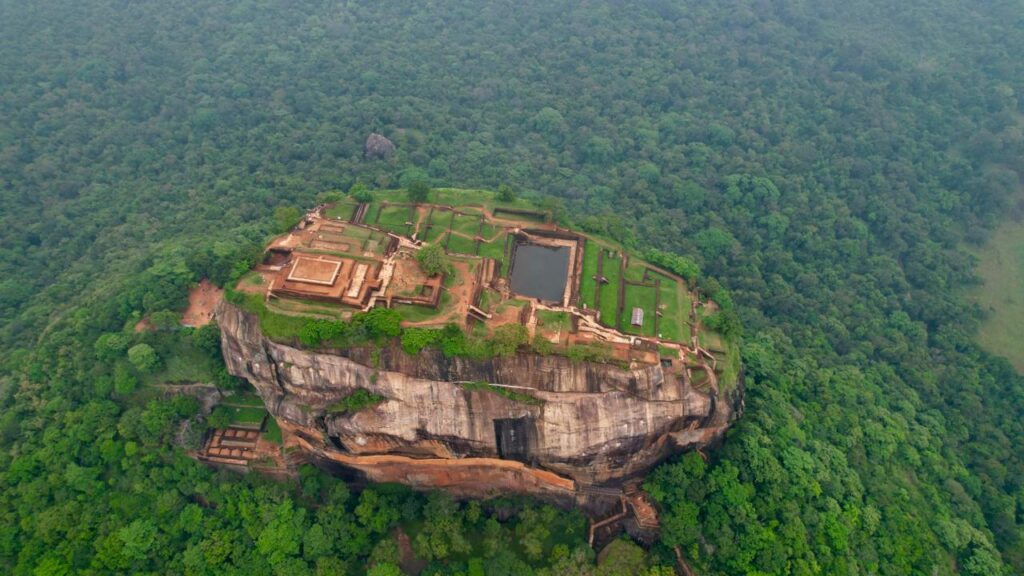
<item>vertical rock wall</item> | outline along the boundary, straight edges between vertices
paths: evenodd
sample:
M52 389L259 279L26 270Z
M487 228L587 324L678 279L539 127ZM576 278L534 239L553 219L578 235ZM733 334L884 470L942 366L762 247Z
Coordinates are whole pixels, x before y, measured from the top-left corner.
M727 400L693 389L657 365L630 370L595 363L574 363L563 357L526 354L483 361L449 358L432 349L412 358L396 346L383 349L375 363L369 350L355 349L313 352L273 342L262 336L257 318L225 302L217 309L225 361L230 372L251 382L284 429L301 436L303 449L361 471L374 479L398 481L424 487L435 485L469 493L480 488L477 482L490 482L531 492L551 473L585 484L613 483L644 472L673 452L718 441L742 404L741 387ZM328 407L361 388L384 398L377 406L352 413L335 413ZM464 382L485 382L507 386L536 399L529 402L513 400L484 388L466 389ZM445 465L458 465L458 474L437 474Z

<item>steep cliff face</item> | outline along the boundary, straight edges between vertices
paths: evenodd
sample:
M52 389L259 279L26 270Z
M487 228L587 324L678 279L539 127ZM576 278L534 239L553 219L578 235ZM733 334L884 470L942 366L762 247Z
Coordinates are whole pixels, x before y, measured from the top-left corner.
M536 492L572 490L572 481L587 484L611 483L644 472L666 456L681 449L704 446L719 439L742 405L742 389L738 386L726 399L695 389L657 365L628 370L602 364L575 363L564 357L527 354L484 361L449 358L429 349L412 358L396 346L382 349L377 358L365 349L312 352L272 342L262 335L257 318L225 302L217 309L225 360L230 373L251 381L273 415L305 451L361 471L376 481L396 481L421 486L437 486L470 493L486 491L485 482L507 489ZM384 398L378 405L352 413L335 413L328 407L361 388ZM464 386L468 382L489 382L519 393L512 399L484 387Z

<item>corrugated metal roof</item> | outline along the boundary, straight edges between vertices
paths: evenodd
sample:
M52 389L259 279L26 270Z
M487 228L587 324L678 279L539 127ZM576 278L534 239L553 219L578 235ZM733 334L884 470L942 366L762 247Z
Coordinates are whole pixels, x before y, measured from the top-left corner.
M643 323L644 311L642 308L636 307L632 309L631 324L634 326L642 326Z

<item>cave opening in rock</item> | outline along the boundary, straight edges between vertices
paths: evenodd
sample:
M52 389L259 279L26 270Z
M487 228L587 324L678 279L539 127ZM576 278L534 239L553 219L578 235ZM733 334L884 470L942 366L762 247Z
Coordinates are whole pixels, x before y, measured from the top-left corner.
M523 418L495 419L494 422L497 450L499 457L503 459L520 461L529 464L532 441L532 433L534 426L532 418Z

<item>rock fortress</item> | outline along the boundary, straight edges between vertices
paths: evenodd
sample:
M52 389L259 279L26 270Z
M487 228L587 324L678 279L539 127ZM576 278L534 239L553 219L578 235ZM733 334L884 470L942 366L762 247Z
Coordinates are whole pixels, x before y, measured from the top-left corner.
M606 496L626 502L648 470L674 453L713 446L742 411L743 387L736 345L708 326L717 308L692 282L604 238L557 226L550 215L521 201L503 205L486 192L436 191L439 201L411 204L396 192L361 204L349 198L314 208L293 229L268 244L263 261L238 280L215 310L228 372L251 382L281 432L282 451L272 455L284 467L305 460L354 479L398 483L470 497L523 493L584 505ZM211 463L245 468L268 456L257 430L236 426L217 432L196 456ZM384 310L401 326L383 338L361 338L348 326L365 324L372 312ZM343 334L311 343L308 324ZM442 258L443 271L428 274L424 249ZM296 335L276 327L295 321L308 325ZM639 518L646 502L639 497L628 500Z

